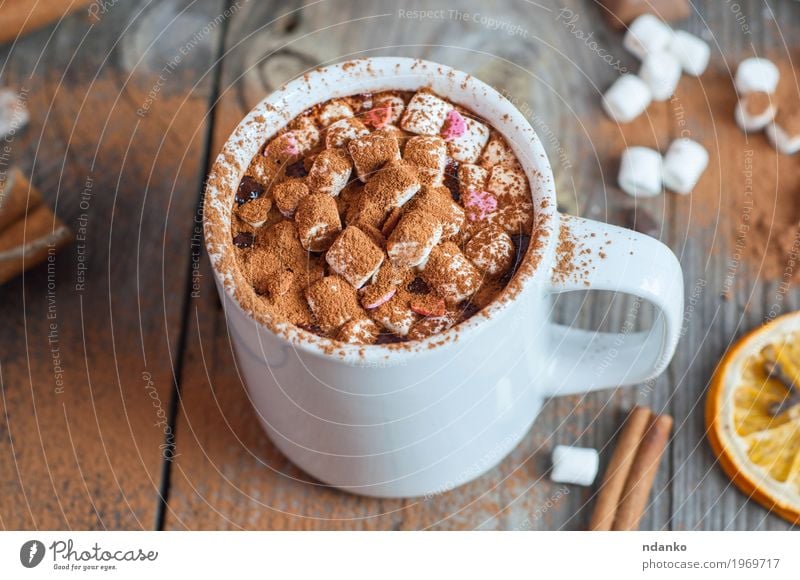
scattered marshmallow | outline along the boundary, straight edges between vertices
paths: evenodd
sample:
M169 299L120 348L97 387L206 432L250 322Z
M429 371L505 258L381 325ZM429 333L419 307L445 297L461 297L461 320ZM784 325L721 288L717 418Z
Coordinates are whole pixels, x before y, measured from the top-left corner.
M432 186L440 185L443 180L447 159L447 146L444 140L438 137L422 136L416 136L409 139L405 147L403 155L403 160L416 167L422 184Z
M238 206L236 212L239 218L252 227L259 228L263 226L267 221L269 212L272 206L272 201L267 195L261 195L255 199Z
M318 114L318 118L321 124L326 127L340 120L353 117L354 113L351 107L345 102L341 100L332 100L325 103L320 109Z
M353 319L360 311L355 290L344 280L336 276L328 276L319 279L310 285L305 292L306 299L311 310L315 317L317 323L323 330L328 331L336 329Z
M681 138L672 142L663 160L662 176L663 184L669 189L680 194L686 194L690 193L699 180L708 164L709 156L705 148L699 143L687 138Z
M518 165L517 159L513 152L502 137L497 132L492 132L486 145L478 161L479 165L489 168L497 165L514 167Z
M489 215L486 221L488 225L495 225L512 235L529 233L533 226L533 221L534 211L532 203L523 203L514 205L507 206L496 211Z
M380 331L379 327L368 317L362 318L355 318L343 324L339 330L336 337L339 340L351 344L371 344L375 342Z
M597 476L599 465L599 455L596 449L561 445L557 445L552 452L552 469L550 477L553 482L574 484L584 486L591 486Z
M347 147L355 166L357 175L362 182L367 182L372 174L389 162L400 160L401 156L397 140L390 134L384 131L376 131L370 134L352 140L348 143Z
M522 170L507 167L495 166L491 171L486 187L486 191L492 194L502 206L510 205L518 203L529 202L531 198L526 175Z
M482 278L480 273L472 263L466 258L457 245L451 242L445 242L438 245L431 251L421 275L431 288L449 304L457 304L468 298L478 290Z
M464 224L465 218L465 212L460 205L453 200L449 190L445 187L427 187L414 199L413 210L423 212L436 218L442 228L442 239L453 237L458 234Z
M400 123L401 128L412 133L433 136L439 134L445 122L447 115L452 108L450 104L430 92L420 91L415 94L406 107Z
M710 59L710 49L709 44L700 38L685 31L679 30L674 32L668 49L679 61L683 71L687 74L694 76L700 76L706 69Z
M800 115L796 112L785 112L781 110L777 114L773 122L767 125L766 130L767 136L772 145L782 154L791 155L800 151Z
M294 217L301 243L306 250L312 252L320 252L328 249L341 230L341 223L337 204L334 198L324 193L311 193L300 200Z
M349 158L341 149L326 149L319 153L315 159L307 177L307 182L311 190L315 192L324 193L333 197L337 196L347 184L352 170L352 165Z
M646 109L652 100L652 93L647 83L635 75L628 74L620 76L604 95L602 105L609 117L618 122L625 123L632 121Z
M373 108L365 114L365 122L374 128L379 129L385 126L396 124L402 116L405 106L403 99L395 95L383 95L374 99Z
M336 239L327 251L325 259L332 270L341 276L357 289L362 287L373 275L377 273L384 259L384 252L376 246L369 236L355 226L348 226Z
M465 255L478 269L491 276L497 276L509 270L513 264L516 252L515 246L511 237L503 230L495 226L491 226L481 230L468 241L465 247Z
M649 86L653 101L665 101L673 95L681 76L681 65L678 59L669 52L663 51L650 53L643 60L639 73L640 77Z
M12 135L17 131L23 128L29 121L29 114L24 102L17 93L8 89L0 89L0 140Z
M292 125L292 133L298 145L300 155L304 155L311 151L316 146L320 139L320 132L311 116L304 116L296 118Z
M360 120L351 117L339 120L328 126L325 132L326 137L325 142L326 148L340 148L345 147L352 140L367 135L370 131Z
M278 209L284 217L293 218L298 204L301 199L311 192L303 180L298 178L293 178L276 184L272 189L272 196Z
M775 117L777 110L772 95L759 91L742 95L737 104L735 111L735 119L740 128L746 131L758 131L764 129Z
M633 197L654 197L662 192L662 158L658 151L644 147L630 147L623 151L618 178L618 183L621 189Z
M455 313L449 311L440 316L428 316L420 320L413 325L408 334L408 338L412 340L420 340L444 332L456 324L458 318Z
M459 192L462 196L466 195L469 191L480 191L485 189L489 176L489 172L479 165L467 164L461 164L458 169Z
M467 219L472 222L478 222L486 219L497 210L498 204L497 198L491 193L486 191L469 191L466 195L462 197L462 202L464 206Z
M777 87L779 80L780 74L776 65L767 59L761 58L749 58L742 61L738 67L735 76L735 85L737 92L741 95L752 92L759 91L769 93L773 93Z
M364 189L364 197L374 202L382 205L386 213L394 207L401 207L411 199L420 189L421 185L414 169L404 162L392 163L378 171L372 179L367 184Z
M387 251L389 258L393 265L399 268L410 268L420 265L426 261L430 252L442 238L442 226L434 217L421 211L409 211L402 218L391 234L387 242Z
M373 318L387 330L399 336L407 336L418 318L416 314L408 308L404 301L399 299L398 296L395 296L384 304L372 311Z
M462 117L465 124L465 128L462 134L446 139L451 158L461 163L475 163L478 159L489 138L490 132L489 128L485 125L474 119L469 117ZM457 111L451 111L453 112L460 115Z
M658 18L650 14L643 14L634 20L630 25L623 39L623 46L642 61L649 54L665 50L672 40L673 32L670 27Z

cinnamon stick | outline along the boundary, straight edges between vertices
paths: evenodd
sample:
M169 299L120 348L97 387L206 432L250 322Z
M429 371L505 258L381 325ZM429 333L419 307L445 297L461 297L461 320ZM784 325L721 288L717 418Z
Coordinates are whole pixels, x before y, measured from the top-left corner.
M11 41L24 34L47 25L76 10L87 6L97 0L40 0L36 3L29 0L6 0L2 5L2 26L0 26L0 43Z
M589 525L589 530L607 531L612 529L619 502L636 456L644 435L650 423L653 413L648 407L637 406L630 412L604 475L600 490Z
M659 415L651 418L649 425L636 454L618 506L612 530L636 530L646 507L661 457L666 447L674 420L668 415Z

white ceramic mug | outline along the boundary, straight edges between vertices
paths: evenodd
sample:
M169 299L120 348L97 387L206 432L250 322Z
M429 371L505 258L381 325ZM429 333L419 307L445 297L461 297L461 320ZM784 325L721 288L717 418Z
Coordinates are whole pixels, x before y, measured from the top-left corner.
M261 422L277 447L294 463L319 480L354 493L383 497L412 497L443 492L475 478L499 463L525 436L546 397L643 382L661 373L670 361L679 338L684 296L681 267L671 250L653 238L620 227L558 214L552 173L542 145L525 117L498 92L470 75L435 63L405 58L371 58L318 69L272 93L249 113L227 142L210 175L204 208L206 241L240 369ZM536 235L516 279L517 293L513 299L499 300L452 330L398 349L394 345L342 346L331 352L331 343L301 329L254 314L246 305L252 292L235 265L229 232L234 193L249 163L265 141L299 113L330 98L392 89L413 91L426 86L477 113L506 137L529 177L536 210ZM632 294L655 304L660 311L652 330L640 333L597 333L560 326L549 321L552 295L578 289L604 289ZM571 256L566 254L567 244L559 244L559 234L576 242Z

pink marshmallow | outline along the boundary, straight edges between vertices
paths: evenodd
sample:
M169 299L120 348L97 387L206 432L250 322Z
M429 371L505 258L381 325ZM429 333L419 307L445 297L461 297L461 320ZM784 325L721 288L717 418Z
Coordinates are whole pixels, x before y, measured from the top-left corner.
M364 308L368 310L372 310L377 308L384 304L393 298L396 293L397 289L393 288L385 294L373 300L372 302L363 304Z
M481 221L485 219L497 209L497 199L491 193L484 191L469 191L464 198L464 206L466 210L467 216L470 221Z
M368 111L365 115L365 122L376 129L379 129L389 124L392 118L392 107L389 105L374 108Z
M450 111L447 115L442 132L441 134L445 141L450 141L464 135L467 129L466 125L466 121L462 115L455 109Z

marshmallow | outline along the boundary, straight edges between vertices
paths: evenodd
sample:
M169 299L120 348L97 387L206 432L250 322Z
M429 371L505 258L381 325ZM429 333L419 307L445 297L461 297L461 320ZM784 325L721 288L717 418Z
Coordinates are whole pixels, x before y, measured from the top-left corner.
M416 167L422 184L434 186L442 183L447 160L447 145L440 137L418 136L409 139L404 149L403 160Z
M351 107L346 102L339 100L332 100L325 103L320 109L317 117L324 128L342 119L353 117L354 113Z
M478 159L489 138L490 132L489 128L485 125L472 118L462 116L465 127L463 133L457 134L446 140L450 156L455 160L462 163L475 163ZM450 112L460 116L456 110Z
M355 291L346 281L337 276L327 276L316 281L309 286L305 292L306 299L318 325L326 332L337 329L363 312L359 307Z
M302 179L294 178L282 182L275 185L272 189L272 194L275 204L282 215L289 218L293 217L298 204L301 199L310 193L309 188Z
M312 191L327 194L335 198L347 184L352 170L351 163L347 155L340 149L326 149L317 155L307 177L307 183Z
M769 124L766 128L767 137L771 143L780 153L790 155L800 151L800 115L796 112L791 112L787 113L782 110L776 116L773 122Z
M415 323L411 328L408 334L408 338L412 340L419 340L444 332L456 324L458 318L456 314L449 311L440 316L428 316Z
M498 204L497 198L491 193L486 191L469 191L466 195L462 197L462 202L464 206L467 219L472 222L479 222L486 219L497 210Z
M635 75L628 74L620 76L603 96L602 106L609 117L618 122L625 123L632 121L645 110L652 100L652 93L647 83Z
M438 135L442 128L448 114L452 107L449 103L428 92L420 91L415 94L406 107L400 123L401 128L412 133L426 135Z
M413 168L402 162L390 164L377 172L364 188L364 197L376 203L381 204L387 213L391 208L403 206L407 202L420 190L421 185Z
M481 230L468 241L465 247L465 255L478 269L491 276L495 276L505 273L513 264L516 252L515 246L510 236L496 225Z
M295 138L299 148L299 154L304 155L310 151L316 146L320 139L320 133L314 121L310 116L306 115L295 119L291 125L291 131Z
M641 78L649 86L653 101L663 101L669 99L673 94L677 86L681 76L681 65L675 55L665 51L650 53L644 59L639 72Z
M763 129L769 125L776 115L777 109L770 94L758 91L742 95L737 104L735 111L735 119L740 128L746 131L758 131Z
M369 236L355 226L348 226L336 239L328 250L325 257L326 261L332 270L341 276L357 289L362 287L379 269L384 259L384 252L376 246Z
M386 164L401 158L397 140L389 133L385 131L378 131L352 140L346 145L352 158L359 179L363 182L367 182L374 173Z
M451 304L457 304L468 298L478 290L481 282L481 274L470 261L466 258L457 245L451 242L445 242L438 245L431 251L421 275L434 291Z
M10 136L28 124L30 117L24 101L20 96L13 91L3 88L0 92L0 139Z
M416 314L407 307L404 300L401 300L397 294L394 297L371 312L373 319L380 324L387 330L399 336L407 336L412 327L418 318Z
M552 469L550 477L552 481L560 483L567 483L591 487L597 475L599 466L599 455L596 449L561 445L557 445L552 452Z
M355 318L343 324L336 335L337 340L351 344L370 344L374 343L380 330L376 324L369 318Z
M355 118L346 118L333 123L326 129L325 133L326 137L325 144L327 149L345 147L349 141L369 134L369 129L359 120Z
M497 199L501 206L505 206L518 203L529 202L531 199L527 178L524 172L518 169L499 166L495 166L491 171L489 179L486 186L486 191L490 193Z
M486 145L478 161L478 164L486 168L490 168L497 165L514 167L519 164L514 153L499 134L492 132Z
M685 31L679 30L673 34L668 50L677 58L681 65L683 71L687 74L694 76L700 76L706 70L710 57L710 47L705 41L698 37Z
M645 147L629 147L622 154L618 179L619 187L628 194L634 197L654 197L662 192L662 158L659 152Z
M269 212L272 206L272 200L264 194L255 199L238 206L236 212L240 219L252 227L257 228L261 227L266 223Z
M304 197L300 200L294 217L301 243L306 250L312 252L320 252L328 249L341 230L341 224L336 201L328 195L323 193L313 193Z
M405 107L403 99L398 96L389 94L379 96L374 99L373 108L365 114L365 123L376 129L389 125L395 125L402 115Z
M673 32L669 26L656 17L650 14L643 14L631 23L623 39L623 46L642 61L648 54L665 50L672 40Z
M410 211L404 215L390 236L387 242L387 253L393 265L399 268L412 268L426 261L430 252L439 242L442 236L442 227L434 217L421 211Z
M505 207L490 214L486 221L487 225L496 225L511 235L526 233L530 233L533 225L533 220L534 212L532 203L524 203Z
M442 228L442 238L449 238L458 234L465 222L465 212L458 203L453 200L449 190L445 187L426 187L420 194L415 197L412 210L426 213L436 218Z
M672 191L683 195L690 193L700 178L708 164L709 156L705 148L699 143L687 138L682 138L672 142L663 160L662 176L663 184Z
M780 75L779 71L775 64L768 60L763 58L749 58L742 61L738 67L735 76L735 85L737 92L741 95L751 92L759 91L769 93L773 93L777 87Z
M479 191L484 190L488 180L489 172L481 166L469 164L461 164L458 169L459 192L462 197L470 191Z

